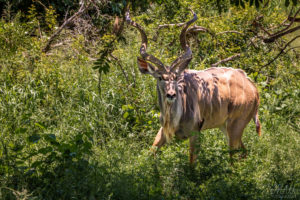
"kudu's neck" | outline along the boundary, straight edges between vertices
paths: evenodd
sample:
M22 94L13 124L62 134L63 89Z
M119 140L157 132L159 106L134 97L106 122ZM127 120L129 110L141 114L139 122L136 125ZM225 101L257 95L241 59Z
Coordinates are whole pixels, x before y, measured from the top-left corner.
M160 108L161 114L161 118L160 120L163 127L166 127L166 129L174 129L171 131L175 131L178 128L181 118L183 114L183 101L181 93L178 90L178 88L176 88L176 98L173 103L172 101L171 103L167 101L167 99L166 94L165 94L163 89L157 84L157 89L159 101Z

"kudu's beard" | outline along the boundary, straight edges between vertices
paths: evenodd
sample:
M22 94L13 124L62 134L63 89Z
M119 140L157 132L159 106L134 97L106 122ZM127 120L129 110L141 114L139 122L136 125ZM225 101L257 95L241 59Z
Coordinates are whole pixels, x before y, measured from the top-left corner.
M171 101L165 99L164 106L163 130L165 136L168 143L171 140L175 134L178 122L176 121L177 117L178 116L174 116L174 114L176 115L177 108L177 104L175 103L179 103L175 99Z

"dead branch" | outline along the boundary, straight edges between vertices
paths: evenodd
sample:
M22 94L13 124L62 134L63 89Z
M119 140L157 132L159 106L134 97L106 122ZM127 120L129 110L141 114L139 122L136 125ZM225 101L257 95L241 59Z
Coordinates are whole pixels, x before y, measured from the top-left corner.
M211 31L207 28L200 26L195 25L191 27L185 32L188 34L201 32L205 32L210 34L213 35ZM157 37L158 39L160 29L172 27L177 26L175 27L180 27L184 25L186 23L178 23L176 24L167 24L159 25L157 29L156 33L152 39L153 41L157 41Z
M152 39L153 41L157 41L160 29L167 28L175 26L180 27L184 25L186 23L179 23L175 24L168 24L158 25L158 27L156 33Z
M160 25L159 24L158 29L170 27L171 25L171 27L174 26L180 27L184 25L186 23L179 23L175 24L166 24Z
M275 41L277 39L283 36L296 31L299 30L300 30L300 26L297 26L293 28L283 32L280 31L279 33L274 35L268 38L263 39L264 42L267 43L271 43Z
M234 60L240 57L241 55L242 54L238 54L234 55L219 61L216 63L210 65L213 67L215 67L221 64Z
M231 33L234 33L242 35L245 35L242 33L237 31L231 30L229 31L225 31L217 33L215 34L218 35Z
M42 51L45 53L49 51L51 46L51 45L56 37L60 34L62 30L76 18L81 15L87 10L89 3L87 5L84 0L83 0L81 1L80 2L81 5L78 11L66 20L64 22L51 36L47 42L45 46Z
M47 8L42 2L38 0L34 0L33 2L37 2L39 4L46 10L47 10Z
M281 54L283 54L285 49L294 41L298 38L300 38L300 34L299 36L297 36L292 39L287 43L286 44L281 50L273 59L263 66L264 67L268 66L269 65L275 61ZM288 51L292 49L296 49L294 48L296 47L292 48L286 51Z
M300 18L288 17L288 19L289 21L300 22Z
M299 8L291 19L293 19L289 22L291 23L287 25L288 26L283 29L279 31L272 35L277 35L289 29L293 24L297 16L300 12L300 8ZM289 15L288 19L290 17Z
M195 25L191 27L187 30L187 33L195 33L202 32L206 32L212 35L212 32L207 28L200 26Z
M296 47L289 48L289 49L285 51L285 53L290 52L288 51L293 50L297 48L300 48L300 46L294 46Z
M283 36L296 31L300 29L300 26L297 26L293 28L289 29L292 26L296 19L300 19L295 17L300 13L300 7L296 12L293 17L290 16L286 19L289 20L290 20L290 22L286 27L279 31L270 35L258 22L256 22L260 28L270 36L271 37L265 38L263 38L263 41L266 43L271 43L275 41L277 39Z

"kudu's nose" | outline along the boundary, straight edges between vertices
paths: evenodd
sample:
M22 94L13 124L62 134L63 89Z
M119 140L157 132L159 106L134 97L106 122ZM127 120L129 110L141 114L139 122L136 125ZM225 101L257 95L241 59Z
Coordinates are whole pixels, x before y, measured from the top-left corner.
M170 100L174 100L176 97L176 92L170 92L166 94L167 99Z

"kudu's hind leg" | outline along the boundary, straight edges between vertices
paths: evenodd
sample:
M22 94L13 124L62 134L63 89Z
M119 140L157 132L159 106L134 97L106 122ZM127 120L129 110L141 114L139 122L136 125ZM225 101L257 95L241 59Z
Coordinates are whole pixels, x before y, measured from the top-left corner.
M244 130L246 126L249 122L251 120L246 120L238 119L240 120L228 121L227 126L228 139L230 151L230 156L231 160L234 152L234 150L242 149L243 151L242 157L246 157L247 155L246 149L242 141L242 135Z
M152 145L151 151L154 153L156 153L157 149L158 149L166 143L166 138L163 132L163 128L161 127L156 136L154 141Z

